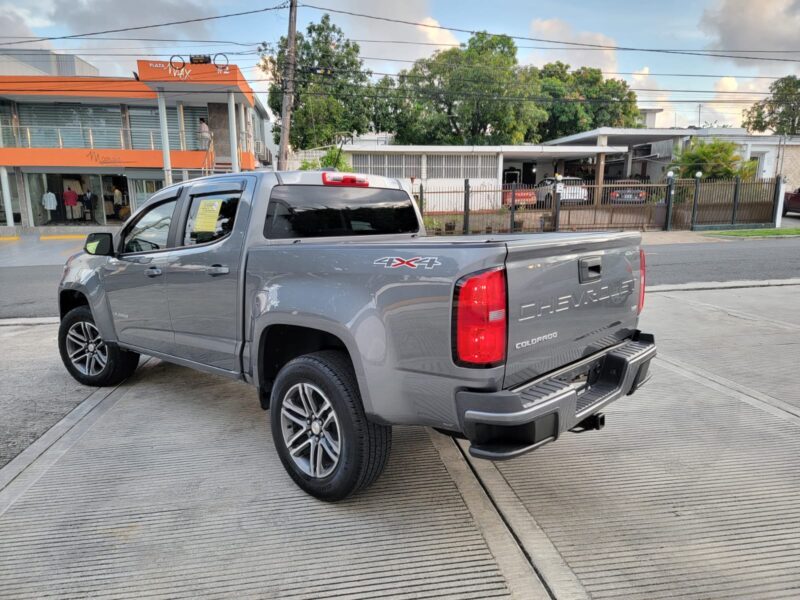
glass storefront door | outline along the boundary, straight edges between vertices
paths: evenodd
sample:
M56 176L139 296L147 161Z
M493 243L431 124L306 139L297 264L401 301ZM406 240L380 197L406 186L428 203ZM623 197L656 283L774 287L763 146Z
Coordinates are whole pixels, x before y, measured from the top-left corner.
M25 177L30 200L34 226L51 225L106 225L106 219L101 194L101 179L99 175L87 174L60 174L26 173ZM77 205L67 206L65 202L65 195L69 198L73 192L77 197Z

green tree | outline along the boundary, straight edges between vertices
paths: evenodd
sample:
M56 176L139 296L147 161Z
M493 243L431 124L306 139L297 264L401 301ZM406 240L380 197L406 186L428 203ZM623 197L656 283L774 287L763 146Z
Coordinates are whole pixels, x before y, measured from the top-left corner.
M400 72L396 86L389 90L394 96L391 112L394 116L397 143L456 144L513 144L538 140L537 127L548 114L533 101L517 100L521 90L516 58L516 46L511 38L478 33L472 36L466 46L437 52L431 57L418 60L411 69ZM538 93L537 81L529 80L527 92L533 95Z
M331 22L329 15L325 14L319 23L309 23L304 34L298 31L296 42L296 70L292 125L290 136L290 146L299 149L313 148L335 143L337 133L348 132L362 133L370 129L369 115L372 101L363 89L369 82L370 73L363 68L363 64L359 57L359 46L345 37L341 29ZM283 75L285 71L287 42L286 37L281 37L275 57L264 54L262 62L273 83L270 85L268 103L274 113L280 116L283 97ZM280 124L273 128L276 144L280 138Z
M636 104L637 99L635 93L630 90L626 82L614 79L604 79L602 73L599 69L584 67L571 71L570 66L561 62L555 62L543 66L538 73L541 84L542 95L550 101L544 99L544 106L548 113L548 118L542 126L541 134L544 139L552 139L600 127L636 127L639 114Z
M770 96L756 103L743 112L744 117L743 124L749 131L762 132L770 130L779 135L800 135L800 78L794 75L789 75L773 82L770 86Z
M317 160L306 160L301 163L300 170L317 170L321 168L334 168L339 171L344 172L352 172L352 167L343 154L337 145L328 149L324 155Z
M756 163L749 161L743 161L741 156L738 152L738 146L733 142L715 139L707 142L693 139L685 149L678 152L670 166L678 178L694 178L697 171L701 172L704 179L725 179L732 178L738 175L744 179L753 179L755 175Z

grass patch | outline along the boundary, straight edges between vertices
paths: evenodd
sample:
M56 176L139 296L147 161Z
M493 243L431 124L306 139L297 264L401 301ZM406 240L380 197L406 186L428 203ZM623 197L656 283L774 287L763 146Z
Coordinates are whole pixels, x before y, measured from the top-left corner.
M784 229L766 228L764 229L751 229L718 231L714 232L714 235L720 235L738 237L765 237L788 236L800 236L800 228L788 228Z

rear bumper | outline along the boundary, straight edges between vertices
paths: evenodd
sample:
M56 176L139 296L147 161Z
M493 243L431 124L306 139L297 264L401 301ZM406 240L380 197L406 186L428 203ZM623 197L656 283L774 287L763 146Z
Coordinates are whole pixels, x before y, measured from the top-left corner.
M646 381L650 362L656 354L654 336L638 332L631 339L565 367L556 372L513 389L496 392L461 391L455 395L463 432L471 443L470 452L475 457L496 460L513 458L554 440L618 398L632 393Z

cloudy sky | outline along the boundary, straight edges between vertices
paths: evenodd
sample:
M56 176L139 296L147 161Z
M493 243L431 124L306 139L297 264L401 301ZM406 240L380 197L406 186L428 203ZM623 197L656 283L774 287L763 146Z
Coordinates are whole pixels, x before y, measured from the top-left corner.
M495 0L405 0L401 2L366 0L308 0L309 4L432 24L542 39L629 48L713 51L740 57L730 58L607 49L570 48L552 43L518 40L520 63L541 64L554 60L600 68L610 77L625 78L637 91L642 105L663 107L658 126L688 126L699 122L740 123L742 106L738 101L761 98L773 78L800 71L800 0L537 0ZM270 13L109 35L113 37L162 38L167 41L139 40L56 40L12 47L45 47L82 54L106 75L129 75L136 55L165 56L178 54L226 52L231 62L240 65L248 77L257 78L255 45L261 42L275 43L287 30L287 10ZM193 18L269 6L270 0L260 2L195 0L0 0L0 29L4 41L18 41L26 36L59 36ZM465 42L467 34L333 14L333 19L351 39L359 40L367 66L377 71L394 72L409 65L405 62L430 54L438 45ZM319 10L300 8L297 27L301 28L322 14ZM411 44L381 43L369 40L416 42ZM747 56L782 60L750 60ZM253 85L264 90L264 82Z

